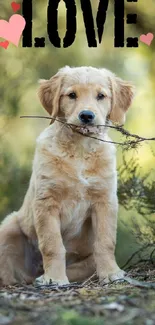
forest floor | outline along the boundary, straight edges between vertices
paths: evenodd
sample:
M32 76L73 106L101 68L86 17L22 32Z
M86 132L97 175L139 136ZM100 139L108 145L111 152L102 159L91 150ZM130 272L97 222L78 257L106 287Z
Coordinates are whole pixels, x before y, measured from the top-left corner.
M137 265L129 269L125 282L114 282L108 285L101 286L96 282L94 282L90 279L83 284L72 284L68 286L61 287L51 286L27 286L5 287L0 290L0 325L4 325L8 324L13 325L49 325L47 324L56 325L118 325L122 324L151 325L155 325L155 266L150 262L142 262Z

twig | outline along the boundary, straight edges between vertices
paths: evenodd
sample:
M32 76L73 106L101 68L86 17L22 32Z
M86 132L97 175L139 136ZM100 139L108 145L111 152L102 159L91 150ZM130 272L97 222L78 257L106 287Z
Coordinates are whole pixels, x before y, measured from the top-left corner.
M92 275L87 279L83 282L82 281L82 285L83 287L92 282L91 280L96 276L97 276L96 272L94 272L93 275Z
M130 132L126 130L121 126L113 126L108 124L104 124L102 125L95 125L95 127L104 127L114 129L127 137L130 137L135 139L137 140L131 140L123 142L109 141L105 140L92 136L85 134L80 133L82 132L78 132L76 129L76 132L84 136L97 140L104 142L115 144L123 146L130 147L128 146L134 147L139 143L146 141L155 141L155 137L148 138L140 136L135 134L131 134ZM69 127L79 127L79 125L77 125L65 122L59 119L54 118L45 116L20 116L20 118L34 118L49 119L55 121L57 121ZM83 127L84 129L84 126Z
M75 289L80 288L84 287L83 286L83 285L79 283L74 282L69 284L63 285L52 284L46 285L35 285L34 287L41 290L45 289L49 289L58 291L60 289L66 289L64 290L75 288Z
M122 269L124 269L133 259L136 255L144 250L150 246L150 244L146 244L148 245L143 246L132 254L125 264L122 266Z
M129 283L134 286L145 288L151 289L149 288L155 289L155 283L139 281L134 279L132 279L129 277L124 277L123 280Z
M151 253L150 256L151 263L154 264L155 263L155 259L154 261L153 256L155 252L155 248L154 248Z

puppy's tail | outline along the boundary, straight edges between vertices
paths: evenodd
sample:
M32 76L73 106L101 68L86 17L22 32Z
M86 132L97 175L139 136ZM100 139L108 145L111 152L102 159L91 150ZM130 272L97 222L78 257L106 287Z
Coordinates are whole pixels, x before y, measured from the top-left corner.
M18 212L13 212L4 219L0 226L0 284L3 285L11 285L15 284L19 282L24 282L25 275L24 272L24 242L25 240L24 235L19 225L18 218ZM27 283L27 278L26 281Z

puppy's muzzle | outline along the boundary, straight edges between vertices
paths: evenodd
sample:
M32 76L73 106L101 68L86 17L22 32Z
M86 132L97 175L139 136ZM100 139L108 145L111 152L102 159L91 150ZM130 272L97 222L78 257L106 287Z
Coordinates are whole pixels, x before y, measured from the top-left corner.
M93 124L94 118L95 120L95 115L92 111L88 110L84 110L80 112L78 118L79 116L79 119L82 123L87 124Z

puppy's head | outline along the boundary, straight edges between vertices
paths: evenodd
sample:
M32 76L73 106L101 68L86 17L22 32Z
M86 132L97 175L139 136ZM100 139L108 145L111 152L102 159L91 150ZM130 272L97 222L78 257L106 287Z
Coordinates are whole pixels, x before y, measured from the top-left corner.
M60 69L57 74L49 80L41 80L41 84L38 92L40 100L43 106L53 118L61 118L66 122L77 126L82 129L84 127L89 129L90 127L93 133L93 127L100 125L104 125L108 119L115 123L122 125L125 121L125 115L132 101L134 90L133 86L128 82L116 77L111 71L104 69L98 69L90 67L86 67L74 68L67 67Z

